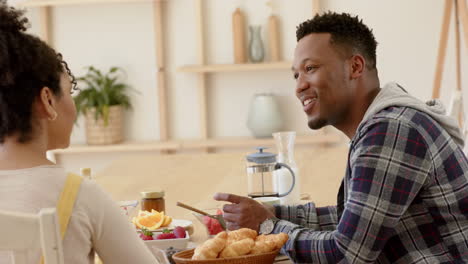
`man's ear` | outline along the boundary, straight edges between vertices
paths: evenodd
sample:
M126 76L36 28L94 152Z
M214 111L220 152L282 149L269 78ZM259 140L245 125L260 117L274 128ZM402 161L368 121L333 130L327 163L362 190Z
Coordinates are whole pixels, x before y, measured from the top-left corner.
M363 73L366 66L366 62L364 57L363 56L359 54L354 54L350 59L350 63L351 65L350 70L351 70L350 74L350 78L352 79L356 79L362 76Z
M40 92L38 103L39 103L39 107L42 111L45 117L52 121L56 119L58 114L56 110L56 100L51 89L47 87L43 87Z

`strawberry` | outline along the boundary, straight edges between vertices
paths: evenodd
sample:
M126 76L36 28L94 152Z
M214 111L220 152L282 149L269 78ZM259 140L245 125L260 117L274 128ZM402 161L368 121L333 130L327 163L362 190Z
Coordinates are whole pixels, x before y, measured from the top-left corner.
M140 238L142 238L144 240L154 240L153 237L153 233L150 231L144 228L142 229L141 230Z
M156 239L173 239L178 238L172 233L162 233L158 235L157 235Z
M178 226L176 227L175 227L173 231L174 235L178 238L185 238L186 236L186 230L182 227Z

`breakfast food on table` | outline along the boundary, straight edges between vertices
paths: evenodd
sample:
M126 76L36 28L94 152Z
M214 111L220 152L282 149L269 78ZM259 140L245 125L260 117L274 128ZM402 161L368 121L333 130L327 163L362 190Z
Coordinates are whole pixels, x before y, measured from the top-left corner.
M271 242L275 244L275 249L280 249L288 239L289 238L287 234L283 233L278 233L280 234L261 235L257 237L256 241L260 241L267 242L265 241Z
M256 239L255 244L250 253L253 254L257 254L270 252L275 250L276 248L276 243L272 241L261 241L257 240Z
M159 228L169 226L172 221L172 217L165 215L164 212L160 212L153 210L150 212L148 211L144 211L140 210L137 216L132 218L132 222L136 227L141 229L144 228L153 231Z
M238 230L228 232L222 231L213 238L206 241L195 249L194 254L192 257L193 260L202 260L233 257L253 254L268 253L280 249L286 242L289 238L287 234L283 233L257 236L257 231L247 228L243 228Z
M218 234L213 238L206 241L195 249L192 259L197 260L214 259L218 257L219 253L223 250L227 243L227 233L224 231Z
M214 219L208 216L203 216L202 221L203 223L206 227L208 231L209 235L215 235L223 231L224 231L221 225L217 219ZM219 208L216 213L218 215L222 215L222 212Z
M156 237L157 240L170 239L175 239L177 238L174 233L173 233L169 231L165 232L163 230L163 233L158 234Z
M145 228L142 228L140 232L140 237L144 240L153 240L172 239L185 238L186 236L186 231L183 227L177 226L171 231L167 229L163 229L161 233L154 233Z
M255 244L254 240L251 238L245 238L245 239L234 241L226 246L221 252L219 256L222 258L233 257L241 256L247 254L251 251Z
M254 230L247 228L242 228L237 230L229 232L228 233L228 244L230 244L236 241L238 241L246 238L250 238L254 240L255 240L257 236L257 232Z
M144 228L142 230L141 228L140 238L143 240L153 240L153 233L150 231Z
M173 232L177 239L178 238L185 238L186 236L186 230L182 227L178 226L174 228Z

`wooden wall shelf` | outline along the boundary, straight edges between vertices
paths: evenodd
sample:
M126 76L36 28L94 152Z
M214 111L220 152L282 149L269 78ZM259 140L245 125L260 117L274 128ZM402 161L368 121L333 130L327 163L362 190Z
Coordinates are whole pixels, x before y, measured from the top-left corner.
M152 3L153 15L155 47L157 75L157 90L159 106L159 124L160 140L165 141L169 139L169 123L167 99L168 96L167 91L165 64L164 53L165 55L165 35L163 31L163 15L164 11L163 4L169 0L23 0L17 4L23 7L35 7L39 10L40 30L40 38L53 47L52 34L53 30L52 11L55 6L74 5L102 4L123 3L140 3L144 2L148 3Z
M266 146L270 147L275 146L275 142L272 137L268 138L260 138L238 137L234 137L230 138L222 138L202 140L189 140L181 142L181 149L195 149L218 148L252 148L260 146ZM307 135L297 136L296 140L295 145L324 144L332 144L337 143L344 142L343 137L337 133L333 133L326 134L318 133L314 135Z
M268 138L260 139L245 137L235 137L233 138L224 138L200 140L188 140L166 141L131 142L126 142L119 144L99 146L85 145L75 145L65 149L51 151L51 153L55 155L68 154L79 154L100 153L111 152L115 153L119 152L162 151L199 150L197 149L216 148L253 148L257 146L274 146L275 143L273 138ZM296 145L321 144L332 144L345 142L342 136L336 133L322 134L298 136L296 139Z
M261 71L289 70L293 64L287 61L256 63L234 64L207 64L206 52L207 48L205 37L206 39L205 17L204 13L207 11L203 4L204 0L194 0L195 4L194 12L195 10L196 40L196 50L197 58L196 65L187 65L183 66L178 69L180 72L193 73L197 75L197 84L200 118L200 142L207 148L199 147L209 152L212 147L217 147L218 141L215 139L211 139L211 135L209 134L208 101L208 91L207 75L211 73L236 72ZM312 14L314 15L318 13L320 9L320 0L311 0L312 4ZM235 144L244 142L238 140ZM234 139L228 142L236 142ZM255 143L254 143L251 145L260 145ZM327 139L320 139L325 141Z
M64 154L123 152L156 151L163 153L169 153L181 150L203 150L208 151L218 148L242 148L260 146L274 146L273 138L265 139L243 138L210 138L208 131L208 111L206 75L210 73L223 72L238 72L284 70L289 70L292 62L286 61L261 63L231 64L207 64L205 56L204 23L204 15L203 0L194 0L197 34L197 65L188 65L180 67L178 71L198 74L197 82L200 111L200 139L194 140L170 140L168 125L167 87L166 83L164 53L165 53L163 27L163 3L170 0L24 0L18 4L24 7L37 7L39 11L40 27L40 34L42 39L53 46L52 39L52 11L54 6L76 5L87 4L135 3L148 2L153 3L155 47L156 51L157 80L160 126L160 141L128 142L115 145L100 146L76 145L64 150L57 150L49 152L52 156ZM307 136L297 136L296 144L323 144L344 142L341 136L337 134L325 134L320 133ZM311 0L314 14L319 10L319 0Z
M182 72L204 73L217 72L229 72L252 71L259 71L282 70L286 70L291 68L292 63L287 61L282 62L260 63L236 64L224 64L202 65L188 65L180 67L178 70Z
M76 5L92 4L105 3L129 3L142 2L146 2L167 1L165 0L27 0L19 3L20 6L27 7L40 7L53 6Z

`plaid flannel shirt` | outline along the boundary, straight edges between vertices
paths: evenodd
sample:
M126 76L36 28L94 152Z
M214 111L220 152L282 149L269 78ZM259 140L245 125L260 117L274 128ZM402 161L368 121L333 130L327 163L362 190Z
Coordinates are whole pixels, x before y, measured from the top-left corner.
M276 216L281 219L275 226L274 233L283 232L288 233L290 238L281 251L297 263L468 263L468 161L461 149L441 126L425 113L406 107L390 107L379 112L360 126L350 145L346 174L343 180L338 197L338 206L328 207L317 207L312 203L296 206L276 206Z

